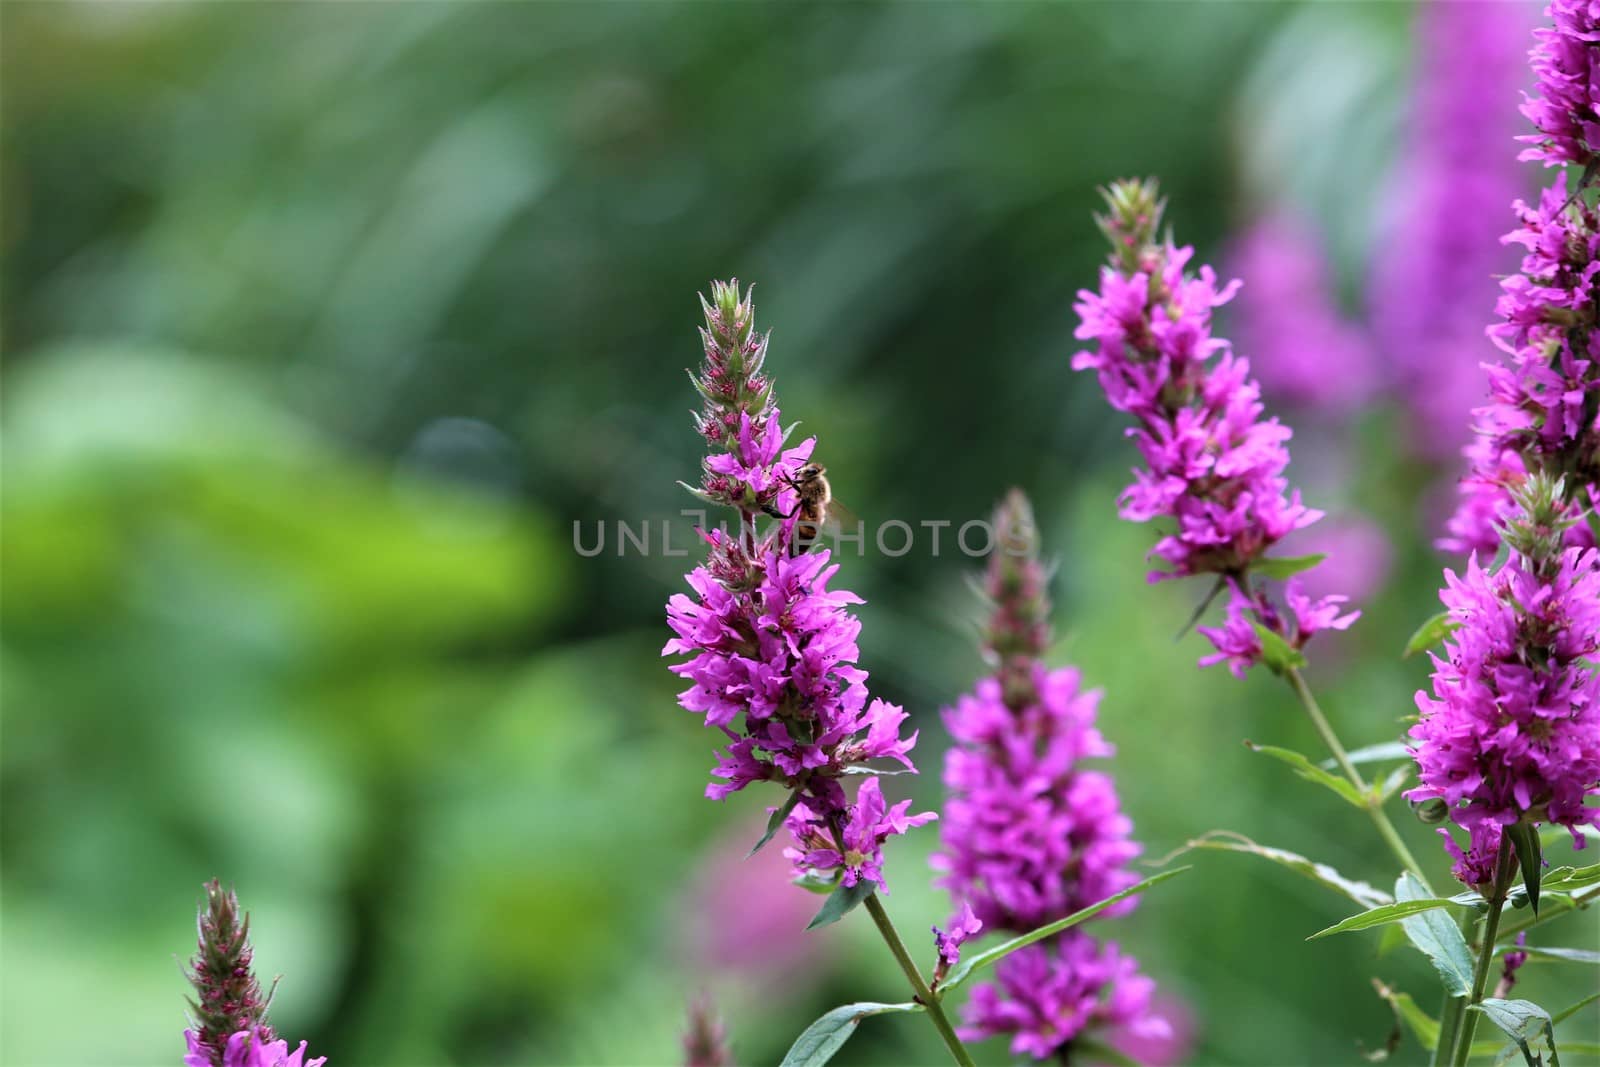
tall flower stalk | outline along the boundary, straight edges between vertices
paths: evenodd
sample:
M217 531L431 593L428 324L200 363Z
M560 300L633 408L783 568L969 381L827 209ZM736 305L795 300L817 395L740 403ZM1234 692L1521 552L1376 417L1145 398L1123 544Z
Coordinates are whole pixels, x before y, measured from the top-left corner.
M1382 808L1383 794L1366 782L1300 674L1306 643L1318 632L1348 628L1360 614L1342 612L1343 596L1309 597L1295 574L1318 560L1274 559L1267 552L1287 534L1316 522L1322 514L1306 506L1286 478L1290 429L1267 415L1248 363L1212 332L1212 311L1235 297L1241 283L1221 284L1209 265L1190 271L1193 250L1160 233L1165 206L1154 181L1116 181L1103 193L1108 210L1096 220L1112 247L1097 290L1079 291L1077 337L1090 344L1072 358L1074 370L1094 370L1110 405L1133 418L1133 436L1145 462L1119 500L1119 514L1132 522L1162 521L1167 527L1150 553L1168 566L1150 572L1149 581L1215 575L1211 596L1227 592L1222 625L1196 627L1215 649L1200 665L1226 664L1237 677L1263 662L1287 681L1392 853L1426 885L1421 869ZM1290 576L1275 593L1271 586L1282 575Z
M866 672L857 666L859 622L849 609L863 601L850 592L828 588L840 567L797 537L798 478L814 447L814 438L788 448L770 378L763 372L769 336L756 330L750 294L733 281L713 284L710 299L702 297L704 362L693 380L704 404L694 423L708 446L699 486L690 488L701 500L733 509L739 516L739 533L707 532L708 557L685 577L694 595L674 594L666 605L673 635L662 655L687 657L669 668L691 683L678 700L720 736L719 759L705 795L720 800L756 782L774 782L787 794L774 808L760 849L782 825L793 839L786 851L799 883L831 894L812 925L835 921L858 904L865 905L926 1013L958 1063L972 1062L877 898L886 889L882 851L886 840L935 819L934 813L910 814L909 801L887 802L871 761L889 762L914 772L909 755L917 736L902 737L903 709L868 696ZM853 801L843 786L846 776L861 776ZM775 516L762 531L757 525L763 515Z
M990 558L984 587L993 609L983 644L995 670L943 715L955 743L946 754L944 781L949 793L935 867L960 910L948 935L936 929L941 955L953 955L961 940L977 931L1021 933L1059 919L1131 886L1137 879L1126 866L1139 853L1109 774L1082 766L1085 759L1108 757L1113 751L1093 725L1100 692L1083 692L1076 669L1046 669L1042 657L1050 641L1049 602L1030 505L1022 492L1013 489L994 514L997 549ZM973 1040L1008 1035L1013 1054L1071 1062L1087 1040L1116 1045L1121 1038L1165 1039L1171 1027L1149 1007L1154 982L1138 974L1136 961L1075 927L1018 951L999 964L995 981L974 988L961 1036ZM1130 911L1137 902L1131 898L1103 911L1108 917Z

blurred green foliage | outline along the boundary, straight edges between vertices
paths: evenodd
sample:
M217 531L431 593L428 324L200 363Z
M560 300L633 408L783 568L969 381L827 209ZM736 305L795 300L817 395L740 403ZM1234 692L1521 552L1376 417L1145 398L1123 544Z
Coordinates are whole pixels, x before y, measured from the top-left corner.
M1404 7L1267 5L203 4L7 3L1 10L4 193L3 864L0 1059L12 1064L156 1064L176 1061L193 909L206 877L230 880L254 915L260 970L283 975L274 1019L339 1064L672 1063L688 997L702 986L719 998L742 1063L773 1062L808 1020L840 1001L898 996L895 969L862 922L707 951L719 916L807 910L811 897L726 862L760 826L764 796L701 801L711 745L660 662L663 599L681 582L682 559L573 553L572 523L676 517L698 458L682 368L697 359L695 291L716 275L754 280L784 413L819 435L839 493L867 520L979 518L1010 483L1033 492L1059 571L1060 654L1101 686L1122 794L1152 858L1221 825L1381 882L1391 867L1360 818L1238 744L1243 737L1317 752L1316 739L1276 685L1193 670L1196 642L1171 639L1199 591L1141 581L1149 531L1115 523L1112 499L1133 456L1089 379L1069 373L1071 297L1100 260L1093 187L1118 174L1159 173L1183 236L1210 256L1261 181L1288 185L1329 224L1347 273L1365 252L1409 51ZM1344 1063L1392 1025L1368 975L1435 997L1427 964L1358 937L1302 943L1347 910L1336 897L1243 857L1212 854L1111 929L1197 1020L1196 1063ZM1437 572L1415 502L1434 472L1398 454L1393 412L1377 411L1339 438L1365 477L1328 495L1374 513L1397 542L1400 565L1358 629L1317 649L1328 705L1353 745L1392 738L1426 667L1394 655L1432 605ZM865 595L863 653L878 692L916 715L925 772L939 766L939 708L979 674L962 556L946 550L847 561L843 582ZM926 878L931 829L892 855L890 909L913 939L948 907ZM935 1063L940 1050L915 1019L868 1023L839 1063ZM1533 962L1525 994L1560 1008L1581 985L1568 964ZM1444 872L1428 831L1408 825L1413 845ZM936 806L937 773L904 787Z

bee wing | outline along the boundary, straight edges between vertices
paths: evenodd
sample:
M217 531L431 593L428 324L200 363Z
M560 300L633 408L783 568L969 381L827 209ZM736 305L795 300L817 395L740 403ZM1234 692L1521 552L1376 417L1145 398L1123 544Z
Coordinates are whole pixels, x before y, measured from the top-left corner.
M852 535L865 528L863 520L835 497L830 500L822 524L823 531L831 535L837 535L842 532Z

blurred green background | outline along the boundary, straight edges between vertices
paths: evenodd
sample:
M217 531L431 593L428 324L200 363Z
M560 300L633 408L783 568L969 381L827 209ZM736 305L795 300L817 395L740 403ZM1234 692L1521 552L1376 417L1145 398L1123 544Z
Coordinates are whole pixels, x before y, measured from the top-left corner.
M1413 11L1405 4L739 5L716 3L78 4L6 2L3 17L4 354L2 1060L20 1065L176 1063L194 908L207 877L233 882L254 918L260 971L283 976L273 1018L337 1064L669 1064L693 992L714 996L743 1064L773 1063L810 1018L845 1000L900 998L899 975L864 921L800 935L815 898L787 885L775 851L740 865L769 796L700 799L713 745L660 660L665 596L681 586L682 558L573 552L573 525L676 517L700 454L683 369L698 360L696 292L715 276L752 280L785 415L819 436L839 495L867 521L980 518L1009 484L1034 494L1057 576L1058 654L1107 690L1101 725L1120 750L1113 768L1149 859L1222 826L1383 883L1392 869L1361 817L1241 747L1243 737L1321 753L1281 686L1193 669L1204 643L1171 637L1202 590L1142 581L1151 531L1115 522L1114 497L1135 457L1089 376L1070 373L1072 297L1101 259L1094 186L1125 173L1161 176L1181 235L1214 260L1265 174L1330 234L1343 290L1358 293L1405 107ZM1099 931L1129 947L1194 1021L1197 1064L1339 1063L1381 1043L1392 1022L1368 978L1398 983L1432 1007L1437 982L1419 956L1379 953L1377 936L1304 943L1350 904L1250 858L1204 853L1197 870ZM1357 418L1306 430L1315 503L1364 510L1392 540L1392 579L1365 598L1362 624L1318 648L1316 679L1351 745L1394 738L1427 667L1396 655L1439 584L1426 494L1450 473L1406 456L1401 407L1373 402ZM920 779L893 779L926 807L939 804L940 708L980 674L965 557L921 540L911 554L847 559L840 583L864 595L862 653L877 695L905 704L922 730ZM893 850L889 908L919 949L949 903L927 885L932 827ZM938 1063L930 1028L892 1017L867 1023L839 1063ZM1591 984L1581 967L1533 962L1521 991L1558 1009ZM1448 864L1426 828L1402 828L1442 878ZM1595 943L1581 917L1550 926L1554 943Z

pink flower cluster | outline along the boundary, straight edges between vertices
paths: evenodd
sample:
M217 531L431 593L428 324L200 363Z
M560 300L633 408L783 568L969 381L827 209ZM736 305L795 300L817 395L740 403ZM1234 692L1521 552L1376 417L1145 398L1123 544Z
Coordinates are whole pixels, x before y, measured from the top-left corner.
M1201 667L1226 662L1232 674L1242 679L1249 668L1259 662L1263 652L1261 639L1253 623L1258 622L1284 637L1291 647L1302 648L1315 633L1325 630L1345 630L1359 618L1359 611L1340 615L1340 608L1348 599L1341 595L1330 595L1314 600L1304 592L1300 578L1290 578L1284 590L1285 609L1281 610L1263 593L1246 591L1230 579L1231 595L1226 609L1224 625L1217 627L1198 626L1197 630L1211 641L1217 651L1200 659Z
M1102 772L1082 769L1080 761L1114 754L1093 723L1101 693L1081 691L1079 672L1071 667L1052 671L1034 664L1037 699L1015 711L1003 702L998 680L987 677L944 714L954 744L946 754L944 778L948 793L941 833L944 850L933 859L940 881L990 929L1029 930L1110 896L1139 880L1126 866L1141 850L1130 838L1132 823L1122 814L1111 777ZM1128 912L1136 902L1129 900L1109 910L1110 915Z
M668 668L691 683L678 700L725 739L706 796L720 800L756 781L776 781L798 797L785 821L797 844L788 853L800 875L837 877L847 887L864 878L882 887L881 846L886 838L933 819L932 813L911 816L905 802L886 807L877 778L864 780L854 805L848 802L840 779L873 760L888 760L915 771L908 755L918 736L899 734L907 715L900 707L867 697L867 673L857 665L859 622L848 608L863 601L852 593L828 588L838 569L826 550L796 552L793 478L811 455L814 439L787 450L770 383L758 375L766 338L753 332L753 308L734 283L717 284L706 307L706 362L696 382L707 405L696 424L714 450L705 460L701 498L732 505L740 511L740 533L709 532L709 557L685 577L694 595L673 594L666 607L672 636L661 654L686 658ZM755 517L769 508L789 517L757 536Z
M1096 371L1111 406L1136 418L1132 434L1147 464L1119 499L1122 518L1140 522L1167 517L1175 526L1151 551L1172 569L1150 573L1151 580L1207 573L1230 573L1244 570L1282 536L1321 517L1304 505L1283 476L1291 431L1273 419L1263 419L1258 385L1249 375L1248 362L1232 354L1227 341L1211 336L1211 311L1229 300L1238 289L1237 281L1221 288L1211 267L1202 267L1198 275L1185 273L1193 248L1148 245L1131 273L1103 267L1099 292L1080 291L1076 309L1082 320L1075 335L1095 345L1073 356L1073 369Z
M1240 282L1220 286L1210 267L1187 271L1194 249L1155 241L1163 206L1153 182L1116 182L1104 193L1111 212L1097 220L1112 244L1111 263L1101 271L1099 292L1079 291L1077 337L1094 344L1073 356L1073 369L1095 371L1111 407L1134 416L1133 435L1146 462L1119 500L1120 516L1133 521L1167 520L1172 526L1151 551L1172 569L1152 571L1150 580L1210 573L1226 578L1231 588L1228 625L1203 630L1220 652L1201 663L1228 661L1238 674L1260 655L1238 626L1249 628L1246 612L1276 629L1282 617L1261 595L1248 595L1239 581L1279 539L1318 520L1322 514L1305 506L1284 477L1291 431L1273 418L1264 418L1259 386L1227 341L1211 334L1212 311L1232 298ZM1289 609L1308 624L1285 636L1301 643L1317 629L1344 628L1355 616L1334 622L1339 597Z
M1057 1056L1075 1036L1091 1030L1113 1033L1113 1046L1133 1041L1162 1042L1173 1036L1168 1019L1150 1010L1155 981L1139 973L1136 961L1120 953L1114 943L1103 944L1073 928L1058 938L1023 948L1002 960L997 967L997 984L975 988L967 1016L968 1024L959 1031L964 1040L978 1040L996 1034L1012 1034L1011 1053L1046 1060Z
M954 965L962 940L979 930L1025 932L1072 914L1131 886L1139 879L1126 867L1140 852L1109 775L1082 767L1082 761L1114 753L1094 724L1100 693L1083 691L1076 669L1048 670L1039 659L1050 640L1045 579L1027 500L1015 490L995 513L998 550L991 556L985 588L993 606L986 644L997 669L943 714L954 743L946 753L944 780L948 793L941 833L942 849L931 861L960 910L948 933L934 929L942 969ZM1136 964L1076 928L1009 956L998 965L998 986L983 985L974 992L961 1036L974 1039L1010 1034L1012 1052L1047 1059L1089 1026L1104 1026L1116 1034L1165 1025L1150 1013L1152 982L1137 975ZM1125 915L1137 902L1129 898L1100 914Z
M1493 574L1471 559L1462 577L1448 571L1441 598L1456 626L1441 657L1435 655L1432 691L1416 694L1421 717L1410 731L1421 784L1406 795L1413 800L1443 799L1452 820L1470 833L1466 851L1450 843L1458 877L1471 886L1491 882L1503 827L1523 820L1559 824L1573 831L1575 847L1582 847L1579 825L1600 825L1600 810L1584 804L1600 785L1600 678L1593 661L1600 648L1600 551L1567 547L1542 564L1517 552Z
M1595 46L1600 43L1600 6L1589 0L1552 0L1545 12L1555 25L1535 30L1536 45L1530 56L1537 81L1534 93L1526 96L1522 111L1539 132L1517 138L1530 146L1518 158L1543 162L1547 166L1573 165L1586 166L1600 148L1600 55Z

